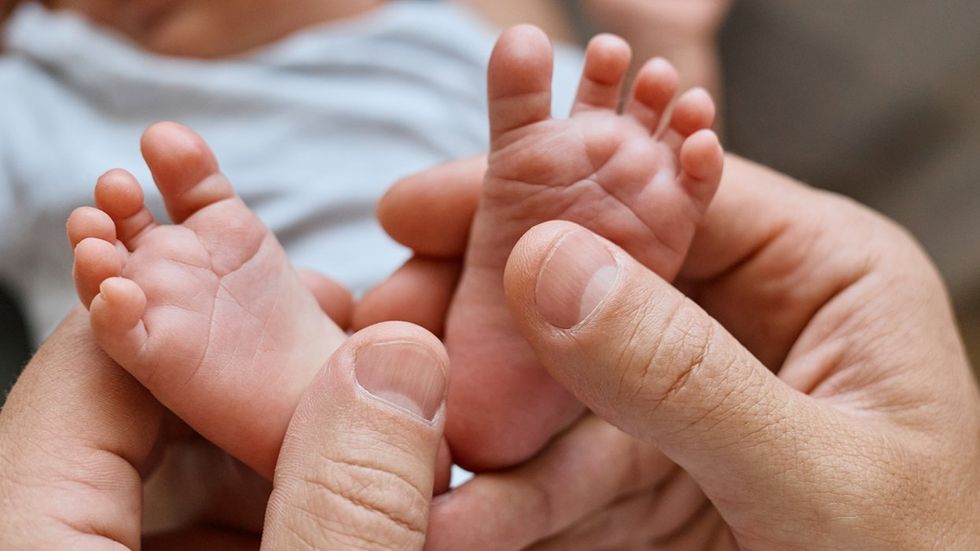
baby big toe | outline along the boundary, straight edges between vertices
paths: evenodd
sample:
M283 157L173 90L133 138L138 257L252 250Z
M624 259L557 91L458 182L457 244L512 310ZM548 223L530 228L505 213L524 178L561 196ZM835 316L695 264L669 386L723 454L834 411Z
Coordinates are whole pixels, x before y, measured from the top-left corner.
M489 112L492 137L496 137L511 130L548 119L551 114L551 85L553 66L553 51L548 37L538 28L528 25L522 25L506 30L498 41L490 60L488 72Z
M174 223L180 224L197 211L214 203L234 197L232 186L220 173L217 161L209 146L201 137L189 129L176 123L164 122L152 126L144 132L141 142L141 150Z

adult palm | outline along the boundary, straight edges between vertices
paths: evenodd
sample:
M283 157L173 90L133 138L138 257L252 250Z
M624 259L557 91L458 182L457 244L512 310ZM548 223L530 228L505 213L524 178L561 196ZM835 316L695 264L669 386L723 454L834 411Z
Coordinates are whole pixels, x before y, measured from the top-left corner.
M565 233L584 230L560 223L532 229L513 254L506 279L515 317L550 373L623 433L591 417L557 438L531 462L504 472L484 474L433 503L429 549L453 549L492 541L497 549L689 548L970 548L977 543L980 443L980 396L967 364L941 280L915 243L890 222L847 200L807 188L738 158L729 157L727 176L696 242L678 284L696 304L618 251L622 282L587 321L569 331L552 326L535 310L543 264L558 254L551 248ZM389 232L418 254L389 284L396 287L441 271L460 254L480 181L480 159L445 167L401 182L386 197L379 214ZM435 327L452 291L428 290L431 309L415 308L409 319ZM398 300L384 286L364 301ZM371 316L355 315L361 324Z

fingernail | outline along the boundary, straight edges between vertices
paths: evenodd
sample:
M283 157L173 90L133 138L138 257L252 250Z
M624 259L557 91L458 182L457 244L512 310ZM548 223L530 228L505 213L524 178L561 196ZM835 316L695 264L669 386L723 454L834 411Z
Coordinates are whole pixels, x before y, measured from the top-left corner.
M559 329L569 329L578 325L592 314L610 291L616 280L619 272L618 264L604 245L589 232L583 230L569 233L559 241L539 273L536 289L537 308L546 321Z
M423 345L407 341L395 341L364 346L355 352L355 377L361 388L374 397L429 422L433 420L441 406L445 395L446 379L443 361Z

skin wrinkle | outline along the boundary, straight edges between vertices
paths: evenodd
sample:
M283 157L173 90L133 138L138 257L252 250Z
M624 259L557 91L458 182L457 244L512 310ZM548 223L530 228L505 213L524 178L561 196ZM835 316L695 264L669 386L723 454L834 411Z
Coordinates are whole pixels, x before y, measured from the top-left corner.
M539 526L543 526L542 534L551 534L556 533L560 529L556 521L555 508L552 498L552 494L544 484L536 477L527 481L529 489L533 490L533 501L540 504L540 506L532 508L538 517Z
M211 337L214 333L215 317L215 313L217 306L217 300L213 299L211 303L211 311L208 317L209 321L208 328L208 332L204 341L206 344L202 350L199 358L194 364L194 368L190 371L188 376L182 384L181 388L185 388L196 378L197 374L207 359L208 353L211 349L212 341ZM145 384L147 387L154 386L152 381L154 376L161 368L157 362L151 362L156 367L152 372L147 374ZM146 330L147 338L144 339L143 349L147 348L150 341L149 334L149 326Z
M696 426L700 425L705 427L710 430L716 428L720 421L710 424L705 422L708 418L721 419L725 415L716 415L729 401L731 397L737 393L742 396L751 396L751 394L742 392L745 389L733 387L724 392L724 393L716 402L716 404L707 409L704 413L686 423L684 427L677 430L671 437L683 433L688 432ZM706 349L705 351L692 361L692 366L688 371L692 376L696 371L710 355ZM740 435L740 439L745 439L761 429L755 429L757 430L744 435ZM728 408L729 411L736 409L737 405L733 405ZM735 366L735 361L731 361L727 367ZM721 369L722 374L731 371L728 369Z
M304 475L299 477L291 476L287 479L278 479L276 485L281 489L289 487L288 493L295 493L300 489L313 491L312 497L320 496L321 501L324 496L331 496L354 506L356 510L368 513L370 518L379 515L400 531L404 530L416 535L420 528L398 518L362 499L357 498L327 479ZM270 509L274 509L280 517L285 519L284 524L287 530L301 538L304 530L293 526L297 519L295 515L289 514L288 510L295 510L324 528L328 532L348 539L347 545L373 545L369 548L381 548L383 542L369 539L357 534L349 533L347 524L338 520L332 520L323 516L323 511L317 512L303 505L303 501L285 500L280 496L270 503ZM346 465L344 461L332 460L335 464ZM325 473L308 473L306 474L321 475ZM299 462L299 458L294 458L294 462ZM320 509L329 511L329 507Z
M389 453L393 450L400 452L407 458L413 458L418 452L409 439L404 438L405 434L403 430L394 425L388 426L382 422L372 427L373 432L384 435L384 446L382 447L373 439L365 443L363 447L357 446L352 442L346 443L349 450L365 450L368 456L377 456L379 452ZM421 421L415 419L412 423L419 423L431 426L432 422ZM383 404L380 407L390 411L391 406ZM421 491L422 495L426 495L426 491Z
M770 235L759 241L759 244L745 254L740 256L738 260L731 265L723 268L719 273L703 278L688 278L682 273L678 279L678 283L688 284L692 287L690 292L685 292L695 303L702 304L701 296L705 290L720 286L722 282L733 279L738 274L755 265L760 257L766 252L772 249L775 243L787 232L789 227L788 223L774 225L770 231Z
M567 201L569 205L562 208L554 218L557 219L568 219L568 213L575 202L579 198L592 188L589 184L596 183L588 179L585 179L577 181L566 187L560 187L563 197L568 190L579 191L575 196L569 197ZM549 186L521 181L515 180L506 180L509 185L515 185L534 188L529 196L524 199L538 197L547 194L559 186ZM525 219L529 217L522 215L512 217L518 219ZM498 178L500 182L506 181Z
M93 520L82 523L74 522L69 522L63 519L53 519L80 535L84 534L87 539L93 536L98 539L102 539L128 549L132 545L136 545L137 542L133 541L126 543L127 538L122 534L113 534L111 529Z
M621 494L627 491L637 480L646 480L643 456L641 448L644 444L637 439L630 439L630 442L627 454L629 458L629 465L623 472L624 476L621 481L616 494ZM681 469L674 464L671 464L671 468L665 472L662 476L655 480L650 486L655 487L663 485Z
M715 526L707 540L709 542L707 549L716 549L720 547L730 547L734 548L737 547L730 542L725 542L725 537L728 533L727 527L722 517L718 515L715 521Z
M626 468L618 467L619 472L617 476L618 482L616 486L617 490L612 491L607 499L606 504L611 503L617 500L618 496L626 492L639 481L650 480L652 464L641 459L639 451L645 445L634 439L628 439L628 450L620 454L619 452L622 441L614 438L622 432L605 423L599 423L593 418L586 418L583 422L601 428L601 433L588 439L590 445L603 447L606 439L613 438L612 444L614 448L610 449L610 453L614 453L618 456L631 455L630 467ZM555 536L573 526L579 525L583 517L566 517L559 524L557 520L542 533L541 537ZM561 440L558 443L559 448L572 451L576 448L572 441ZM656 484L656 480L647 483L651 489ZM671 474L669 469L666 474Z
M653 306L648 308L644 321L652 318L657 320L656 325L650 324L650 326L665 328L664 332L649 349L640 371L634 379L640 383L635 385L634 394L629 401L634 404L641 393L651 396L651 407L649 414L654 416L660 407L670 396L673 388L690 373L687 369L678 374L668 372L669 382L665 385L662 380L662 373L658 373L658 364L663 363L669 365L669 361L662 362L664 357L668 358L672 357L671 351L664 348L672 345L668 344L665 337L674 327L676 321L684 309L684 303L675 297L671 297L670 308L664 316L653 312L657 309ZM636 335L641 335L648 324L639 324L627 343L632 343ZM657 392L651 391L658 388Z
M293 526L299 521L298 517L284 513L282 513L285 519L282 525L291 537L289 542L293 545L297 543L301 544L304 548L313 551L317 551L317 546L305 535L306 531ZM325 525L326 521L322 517L322 515L316 515L304 507L298 504L289 504L289 509L298 510L301 514L314 523L318 525ZM324 527L326 530L333 531L328 528Z
M680 251L673 245L663 240L647 221L642 218L634 209L627 204L626 200L617 194L615 189L611 190L601 185L598 181L597 184L605 191L608 196L612 197L628 211L641 225L647 229L649 233L648 237L652 238L652 241L662 250L668 251L674 257L669 264L680 264L676 259L685 257L686 250ZM665 276L668 280L673 277L673 274L669 274ZM650 205L644 205L646 208Z
M355 506L359 510L363 511L372 516L380 518L404 530L423 538L425 534L425 527L409 519L400 518L395 512L358 496L349 489L330 481L329 477L315 476L322 473L312 473L312 476L303 476L302 481L305 487L310 487L314 489L316 494L323 495L322 492ZM346 462L334 459L334 463L346 467ZM385 491L390 495L398 492ZM369 480L366 484L373 484ZM311 510L309 514L316 514ZM413 486L409 486L418 491Z
M864 308L858 311L844 307L845 314L843 318L831 313L826 315L835 317L835 325L839 328L834 332L839 336L822 339L821 343L835 343L840 340L845 351L840 362L840 368L829 372L826 377L813 388L812 395L819 397L834 397L836 402L845 395L843 391L867 396L870 388L880 387L887 377L905 376L900 372L896 373L879 367L881 361L875 358L875 353L881 356L873 347L869 350L862 346L858 348L856 358L850 351L854 350L855 328L866 333L870 328L883 329L892 325L890 313L883 312L879 315ZM850 290L856 295L866 295L861 289L866 280L855 282L840 292L821 311L835 310L840 305L837 301L848 303ZM889 331L880 335L890 348L893 333ZM862 384L854 377L858 374L866 379ZM875 404L868 404L871 411L880 411ZM865 367L868 361L877 368L869 369ZM888 321L884 323L874 323L875 318ZM852 407L862 407L855 402ZM888 398L894 398L889 391ZM891 400L878 400L884 402ZM869 321L869 315L873 316Z
M673 527L663 527L664 532L653 536L653 540L669 540L685 531L690 525L695 523L705 510L712 506L708 498L702 495L695 507ZM654 492L648 496L648 514L642 516L653 518L653 513L659 511L665 504L670 505L663 500L665 496L671 487L677 487L672 485L684 482L684 478L690 476L679 467L674 470L671 478L657 487L658 492Z
M632 310L628 327L631 327L630 333L624 342L631 343L636 341L638 336L648 320L657 318L649 312L654 308L648 301L644 301ZM630 371L628 368L620 371L618 377L617 390L613 395L616 402L622 401L628 403L635 403L639 397L639 389L634 390L629 397L625 397ZM619 350L612 365L621 366L631 366L636 362L633 358L638 352L634 351L632 347L626 346ZM644 350L646 347L637 347L637 350ZM648 367L652 360L647 361ZM656 355L656 349L651 354ZM631 359L626 360L629 355Z
M827 490L827 495L832 495L839 504L851 510L838 507L835 515L813 518L808 525L818 527L829 518L836 518L843 520L857 518L860 505L876 491L886 497L899 502L914 494L916 490L913 485L918 483L915 477L896 476L896 472L905 467L916 465L907 459L889 457L886 443L869 441L868 436L878 429L863 420L857 420L858 424L864 425L867 435L848 429L847 423L856 423L853 419L836 418L832 415L816 415L818 409L808 413L801 411L804 415L814 417L815 423L806 423L806 417L800 419L804 425L819 427L827 434L833 437L824 443L827 449L822 453L813 448L818 442L802 442L800 434L778 434L777 439L785 441L776 447L809 458L809 465L795 465L786 457L774 458L774 468L779 467L789 475L788 483L803 490L802 496L819 489L813 487L816 480L826 479L831 485ZM851 254L836 255L831 266L815 266L812 262L809 268L818 267L822 269L821 273L832 272L835 276L833 283L842 284L836 277L839 273L859 280L862 272L881 269L909 271L901 267L902 263L907 263L911 260L914 267L918 259L910 259L908 255L895 257L897 263L893 266L876 267L871 260L874 256L860 250L854 251L852 247ZM881 512L881 518L871 518L869 529L880 525L880 541L893 540L904 537L897 524L899 520L914 527L919 525L920 519L902 519L901 515L895 518L891 518L895 513ZM850 293L844 298L832 296L825 299L833 302L841 307L852 306L843 301L859 299L874 301L881 300L881 296L873 295L869 298L867 294L868 289L865 282L845 291L830 289L839 293ZM759 405L749 404L745 406L761 414L752 416L762 418L764 425L766 419L777 424L783 424L787 422L785 417L780 417L780 411L769 412L758 409ZM872 347L865 351L864 357L876 357L885 362L894 361L888 359L896 354L902 354L905 347L904 342L901 348L889 354L882 356L887 347ZM926 297L921 300L913 300L909 306L914 310L920 311L926 302L935 302L935 293L925 293ZM918 354L929 354L940 352L941 344L946 342L946 338L938 335L936 341ZM874 470L864 473L866 479L861 478L863 465L874 460L873 458L881 458L885 459ZM817 244L808 250L811 255L821 253L832 240L826 240L823 245ZM794 300L816 300L815 298L791 289ZM934 285L932 281L923 281L916 284L917 279L912 279L913 285L923 285L927 290L932 291ZM840 331L849 331L853 333L857 325L863 325L860 314L850 328L840 328ZM929 339L933 334L933 328L925 327L925 332L918 335L919 339ZM784 269L783 274L789 274L789 281L799 280L800 272L792 273ZM892 428L885 426L884 430L898 438L906 438ZM773 390L762 388L759 393L771 399L773 395ZM883 245L874 240L865 245L875 250ZM756 443L753 447L760 451L771 449L772 445L760 445ZM911 368L911 362L917 362L918 358L900 358ZM941 409L938 421L947 424L953 420L944 418ZM881 321L893 321L895 317L888 317L887 308ZM929 441L918 439L916 445L930 446ZM901 333L894 336L896 340L910 340ZM740 384L751 388L755 383L755 379ZM950 466L950 472L957 472L962 469L957 466ZM931 502L931 494L918 493ZM826 223L842 223L840 217ZM814 336L813 327L808 326L810 338ZM902 325L907 316L903 313L899 320ZM946 478L942 472L934 473L938 478ZM941 454L943 449L933 449L932 453ZM820 231L830 231L834 228L827 226ZM858 531L861 527L855 526L847 529ZM923 293L916 293L913 298L923 297ZM867 366L857 365L856 369L867 369ZM917 530L921 534L926 535L928 530ZM788 243L784 241L779 244L785 248ZM945 319L945 315L938 315L937 319ZM871 545L881 543L871 539ZM908 433L908 438L914 438L913 433ZM929 461L928 456L918 461ZM919 467L921 475L927 475ZM831 529L830 525L822 527L826 529ZM961 395L955 394L954 401ZM785 264L775 266L785 268ZM910 534L913 538L919 536L915 534ZM975 392L970 392L971 396L975 396ZM924 481L927 476L920 476ZM920 503L915 509L920 510ZM895 285L894 280L888 284ZM848 464L839 465L842 461ZM886 251L880 251L883 256ZM931 308L928 313L934 313ZM932 510L930 506L925 511Z
M666 251L676 257L684 256L671 245L662 240L650 225L644 220L620 197L603 186L599 181L598 175L593 175L589 179L581 180L572 186L580 184L592 184L603 191L605 200L611 201L624 208L620 212L628 213L638 223L648 230L649 234L647 237L653 241L652 248L658 248ZM555 219L572 219L565 214L569 211L567 210L552 218ZM588 226L590 221L581 221L580 225ZM625 244L616 243L620 246Z
M535 122L544 122L550 119L550 108L552 95L550 91L539 92L516 94L507 93L499 96L489 95L488 101L494 103L498 112L512 112L515 105L525 108L519 111L525 113L532 113L541 105L547 105L548 117ZM509 141L500 145L501 137L519 129L523 129L535 123L529 121L527 116L521 122L512 126L504 127L494 126L492 130L492 151L498 151L507 145Z
M738 440L730 445L731 446L742 444L744 449L771 447L773 443L782 440L787 440L791 442L795 442L799 439L793 434L793 425L788 417L784 415L773 416L777 413L772 410L768 410L769 415L771 422L765 425L743 434L740 434ZM765 438L753 438L757 436L768 436ZM747 441L751 443L747 445L743 443ZM775 427L783 427L778 429Z
M239 308L258 322L261 329L260 337L252 349L248 364L254 364L259 354L270 352L277 352L273 349L269 350L263 350L263 346L268 336L267 328L271 319L273 318L280 306L282 295L279 293L274 293L274 301L264 319L250 311L224 284L222 279L219 283L219 290L224 290L226 295L230 297ZM188 378L187 385L192 380L197 370ZM215 296L215 307L212 312L216 310L217 303L219 296ZM214 375L220 375L224 370L216 370ZM235 353L230 357L235 357L238 351L236 347ZM210 339L207 347L210 348ZM213 330L213 323L210 328Z
M597 156L597 148L589 148L587 141L581 136L585 129L580 125L572 126L578 133L578 137L572 141L586 152L584 156L592 165L591 175L581 178L570 186L559 184L543 184L501 175L493 170L501 163L495 163L494 159L498 157L506 158L514 155L510 150L536 131L542 123L563 124L564 120L551 119L524 127L514 127L521 129L516 137L504 144L496 144L490 160L487 178L508 183L536 187L558 188L566 190L584 182L594 183L602 191L604 196L614 200L623 207L622 212L627 213L647 230L648 236L661 250L669 252L674 259L683 257L687 250L679 251L674 244L663 241L658 234L629 204L629 200L621 195L625 190L621 188L608 188L602 185L602 172L622 148L622 141L612 143L611 147L598 148L599 151L608 151L607 155ZM657 173L666 170L672 170L676 179L679 168L675 166L670 168L661 166ZM552 219L564 219L566 210ZM661 142L656 146L665 147ZM574 205L574 199L568 202ZM652 180L645 184L652 185ZM517 170L517 172L530 172Z
M135 234L126 239L126 242L132 245L132 249L124 244L123 247L128 253L132 253L137 248L141 238L158 226L156 226L151 216L147 224ZM137 213L127 219L127 223L133 216L139 215Z
M213 218L225 218L219 214L211 214L215 211L225 210L221 206L228 205L232 211L231 217L240 218L242 213L234 213L234 211L240 210L245 212L248 218L248 226L250 226L257 220L237 195L210 204L196 211L181 224L175 226L185 228L192 232L202 250L206 251L210 264L211 272L220 278L239 271L249 262L258 256L260 252L276 239L265 229L265 235L254 245L254 249L243 255L243 259L235 266L222 273L217 270L214 263L215 253L226 252L222 250L214 251L201 237L201 233L210 232L211 228L207 227L202 228L196 227L198 219L207 221ZM241 243L236 243L239 248Z
M146 338L144 338L136 354L140 362L154 367L145 371L145 379L143 382L146 387L153 386L153 380L157 376L157 372L161 369L157 361L151 359L157 355L151 354L150 347L151 339L147 337L151 334L152 328L150 327L151 323L146 320L145 317L138 322L143 324ZM178 305L157 306L159 308L171 308L185 311L197 315L202 315L201 313L190 310ZM205 346L205 350L202 354L197 368L206 356L207 348ZM213 319L213 310L214 306L212 304L212 313L208 315L209 320ZM209 323L209 332L207 340L210 342L210 334L211 328Z
M692 321L691 326L705 327L705 331L692 331L695 333L704 333L695 347L686 346L687 339L683 337L677 347L683 355L689 357L685 366L672 382L658 402L662 403L677 396L687 389L689 383L703 367L706 360L709 356L715 337L715 330L712 323L701 325ZM691 336L691 331L685 331L681 333L686 337ZM682 310L690 307L685 303L681 302ZM719 404L708 411L708 415L722 404ZM693 355L689 355L691 350L695 351ZM654 411L660 406L654 405ZM672 323L669 327L675 327Z
M428 501L430 498L428 492L424 492L415 485L410 478L405 475L394 470L390 470L379 466L374 466L367 463L350 459L341 461L332 458L325 453L321 451L320 459L336 466L358 470L362 470L370 474L379 474L385 477L393 477L399 480L405 488L409 488L414 491L418 498L423 501ZM371 476L367 480L375 480Z
M614 157L621 146L622 142L618 143L613 147L608 147L608 155L598 155L603 150L596 151L597 148L588 148L588 140L585 138L583 125L576 125L575 129L577 132L577 140L582 146L586 153L585 157L588 159L592 166L591 176L588 179L595 179L601 171ZM597 109L596 111L600 113L605 113L606 109Z
M713 509L709 500L705 499L701 506L697 508L693 511L688 519L670 532L661 536L652 537L649 541L652 545L660 547L666 547L676 543L680 539L690 530L713 513Z
M79 445L77 449L86 451L97 457L104 453L110 456L106 459L119 458L139 476L139 472L135 464L135 458L128 457L124 446L116 449L107 442L101 442L97 448L89 444L92 440L86 436L80 435L72 437L50 430L50 436L62 440L57 444L62 444L66 441L76 440ZM53 440L48 438L39 438L37 433L44 430L40 428L35 430L34 438L30 439L34 448L44 453L57 464L64 465L69 462L74 466L83 464L78 453L70 457L66 456L64 452L65 446L55 444ZM70 477L66 475L66 481L70 482L81 483L94 490L99 490L92 481L87 480L81 481L67 480ZM64 423L64 420L59 418L50 423L51 427ZM36 407L32 403L31 408L37 411ZM43 477L33 477L40 481ZM17 465L11 463L12 466L17 467ZM33 468L34 464L27 467Z
M383 548L382 542L362 534L356 534L347 523L336 520L329 520L323 516L322 512L317 512L297 502L289 507L297 511L327 532L345 538L349 546L363 547L365 549ZM342 496L337 496L358 510L372 514L376 512L355 502L349 500ZM290 514L287 526L297 521ZM290 531L297 535L303 531L291 527ZM311 545L311 549L320 549L319 546ZM309 541L304 538L304 542Z
M215 268L214 259L214 253L209 249L199 233L186 225L191 219L189 218L181 227L185 227L192 232L202 250L207 251L210 267L210 272L206 274L207 280L214 276L218 277L216 293L212 298L211 310L208 316L209 320L208 333L204 340L205 344L199 359L182 385L182 389L188 387L206 362L213 343L211 337L214 333L215 315L218 304L220 290L224 289L227 296L238 305L239 309L250 315L264 327L269 319L263 321L242 304L230 290L224 286L224 282L228 277L236 274L246 268L248 264L256 259L272 238L268 233L259 243L255 250L246 256L244 260L235 268L224 274L219 274ZM208 206L196 213L192 217L205 210L228 201L233 201L238 198L230 198ZM175 259L167 259L172 262L201 270L205 268L188 264ZM147 378L146 385L152 385L152 376ZM280 295L276 294L277 303ZM150 341L146 338L144 345ZM147 335L149 335L149 327L147 327Z
M668 472L668 476L663 480L651 486L620 497L612 502L611 506L607 508L607 512L599 518L599 522L613 525L618 523L613 522L617 509L627 507L638 500L642 503L646 503L645 509L652 513L655 508L658 501L661 500L664 489L669 487L682 473L679 468L675 467ZM583 531L588 532L591 527L585 527ZM642 516L653 517L649 514L647 514Z
M567 187L565 183L560 182L555 184L550 184L546 182L536 182L529 178L522 179L512 176L506 176L493 170L502 162L496 162L491 158L486 177L487 180L493 180L506 183L512 185L520 185L532 188L555 189L564 189ZM522 145L522 140L518 140L511 146L495 153L495 157L498 156L508 157L513 156L520 158L521 157L511 152L511 148L517 148ZM490 187L485 187L483 193L493 198L494 197L495 187L504 187L502 186L494 186ZM512 169L504 172L541 172L540 167L535 167L540 170L523 169L525 170ZM550 178L540 176L535 179L546 180ZM575 180L586 180L591 176ZM520 166L523 163L512 163Z
M100 541L121 546L127 550L130 546L123 544L121 540L114 537L105 530L95 524L89 523L80 523L59 517L51 517L52 521L66 528L68 533L78 535L79 539L86 540Z

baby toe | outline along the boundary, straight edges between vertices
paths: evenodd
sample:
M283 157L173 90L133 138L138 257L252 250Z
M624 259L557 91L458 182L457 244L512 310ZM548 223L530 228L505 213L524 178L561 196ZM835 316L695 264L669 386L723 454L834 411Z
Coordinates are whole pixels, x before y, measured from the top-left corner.
M724 151L716 134L710 130L700 130L686 139L682 145L680 154L681 182L685 190L695 201L701 209L706 209L720 184L724 163Z
M637 75L630 98L624 112L638 121L652 133L657 132L670 105L676 95L679 84L679 76L676 69L669 62L662 58L655 58L646 63Z
M590 41L586 51L585 64L574 107L572 113L596 109L616 109L619 105L623 82L627 73L632 55L629 45L622 39L614 35L603 34L597 36Z
M212 204L235 196L232 186L220 172L216 158L204 139L190 129L175 123L165 122L153 125L145 131L141 141L142 153L174 223L180 224L196 212Z
M99 288L99 292L92 301L90 309L93 332L101 347L114 359L122 365L129 365L132 358L143 346L146 340L146 330L142 320L146 305L146 297L142 289L133 281L120 277L112 277L102 282Z
M666 130L663 138L666 143L679 152L681 146L687 138L699 131L711 128L714 122L716 114L716 106L709 92L702 88L694 88L681 95L676 104L671 115L669 126Z
M98 209L90 207L81 207L74 210L68 218L66 228L69 242L73 250L82 241L87 238L94 238L103 240L111 243L116 241L115 224L109 215Z
M515 129L548 119L551 114L551 85L553 66L553 51L549 39L541 30L529 25L520 25L504 32L495 46L488 68L488 92L491 133L493 138Z
M95 199L97 207L106 213L114 223L116 236L128 249L133 250L136 246L139 238L156 225L154 218L144 204L144 196L141 186L133 175L123 170L117 169L108 172L101 176L95 186Z
M121 252L111 243L100 238L89 237L79 241L74 250L74 258L73 275L79 300L89 309L95 296L99 294L99 287L107 279L117 276L121 273L122 265Z

